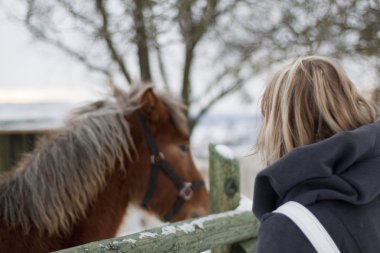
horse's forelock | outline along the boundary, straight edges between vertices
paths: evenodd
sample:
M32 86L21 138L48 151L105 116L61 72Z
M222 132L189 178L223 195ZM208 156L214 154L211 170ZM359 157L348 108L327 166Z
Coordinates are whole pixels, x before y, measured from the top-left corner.
M188 120L185 112L187 108L180 100L176 98L172 95L167 92L155 92L155 94L162 104L163 103L167 111L173 120L176 128L184 135L188 137L189 133ZM140 85L133 85L128 94L116 87L116 93L114 90L114 96L119 103L122 102L121 106L125 111L130 112L135 110L141 106L140 102L141 98L145 91L152 86L148 84L142 84Z
M183 135L188 136L189 136L189 130L188 121L187 117L185 113L186 107L185 105L175 98L168 94L163 93L158 95L160 99L162 103L163 102L169 113L174 122L175 126Z

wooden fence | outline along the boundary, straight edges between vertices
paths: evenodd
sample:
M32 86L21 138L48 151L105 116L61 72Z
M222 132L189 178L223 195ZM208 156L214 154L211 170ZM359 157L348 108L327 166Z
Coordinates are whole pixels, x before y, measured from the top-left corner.
M255 239L257 235L259 224L250 210L238 207L240 199L240 183L239 166L230 149L221 145L210 145L209 149L210 155L210 211L210 215L203 217L170 224L130 235L99 241L56 252L65 253L85 253L116 252L140 253L145 252L170 252L185 253L202 252L211 249L213 253L225 253L229 252L238 253L250 253L255 252Z

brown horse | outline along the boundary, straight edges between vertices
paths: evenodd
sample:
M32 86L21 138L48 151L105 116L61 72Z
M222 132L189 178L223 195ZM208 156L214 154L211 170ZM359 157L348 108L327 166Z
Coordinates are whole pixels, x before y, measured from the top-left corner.
M208 195L199 172L195 168L189 149L189 137L186 118L183 112L183 106L171 97L154 93L151 87L135 88L128 94L119 95L112 100L93 103L74 112L65 129L59 131L52 136L44 138L38 142L35 150L24 158L15 169L1 176L0 181L0 252L48 252L115 236L129 203L140 204L164 220L175 221L206 214L208 207Z

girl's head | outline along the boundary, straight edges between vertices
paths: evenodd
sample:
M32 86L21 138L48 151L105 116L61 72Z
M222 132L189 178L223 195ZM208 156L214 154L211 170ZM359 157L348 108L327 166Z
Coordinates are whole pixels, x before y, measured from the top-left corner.
M373 106L360 95L342 68L334 60L324 57L316 56L300 57L276 73L271 80L265 90L261 103L261 108L263 116L263 124L258 137L257 148L269 165L279 159L293 148L313 143L329 137L338 132L350 130L375 121L375 111Z

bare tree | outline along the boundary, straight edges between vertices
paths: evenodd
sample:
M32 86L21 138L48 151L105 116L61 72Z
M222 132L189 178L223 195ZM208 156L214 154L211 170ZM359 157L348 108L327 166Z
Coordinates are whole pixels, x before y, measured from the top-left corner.
M190 119L190 127L193 128L201 117L219 100L243 84L245 80L234 81L227 87L221 89L217 83L209 87L216 95L195 112L192 111L194 101L201 100L193 94L193 67L197 57L197 50L200 44L215 27L218 19L229 14L228 10L233 10L241 1L230 1L226 4L216 0L197 1L191 0L169 1L160 2L149 0L120 0L108 1L100 0L75 2L67 0L56 0L47 2L39 0L22 0L25 5L25 14L23 19L30 32L37 38L53 45L85 64L89 69L100 72L112 79L120 77L128 84L143 82L151 82L162 86L172 92L177 91L193 116ZM170 80L169 68L182 74L177 77L181 80ZM214 81L219 81L223 79L224 74L218 74ZM170 61L180 61L180 66L174 66ZM177 51L169 56L164 53L172 50ZM152 76L152 68L159 70Z
M380 16L380 3L375 0L351 0L347 1L327 0L270 0L266 1L252 0L171 0L164 1L144 0L95 0L81 1L59 0L19 0L26 6L23 19L30 32L37 38L54 45L84 64L90 69L104 74L107 78L122 80L127 85L141 82L150 82L179 95L188 107L191 129L195 126L201 117L226 96L243 88L245 84L275 61L306 54L321 54L339 57L365 57L377 59L380 42L379 28Z

